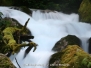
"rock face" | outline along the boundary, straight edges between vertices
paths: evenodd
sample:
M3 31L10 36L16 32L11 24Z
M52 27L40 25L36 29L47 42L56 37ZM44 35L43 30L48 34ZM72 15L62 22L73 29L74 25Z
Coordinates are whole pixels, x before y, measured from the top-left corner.
M79 12L80 17L80 21L91 23L91 0L83 0L81 4L78 12Z
M88 41L89 42L89 46L88 48L90 55L91 53L91 36Z
M68 45L79 45L80 47L81 43L81 42L79 38L74 35L66 35L68 36L64 37L57 42L54 46L52 50L55 51L60 51L66 47Z
M68 45L65 49L60 52L58 52L52 55L50 60L49 61L49 68L91 68L91 55L87 54L89 53L84 52L83 48L82 50L78 45Z
M8 57L3 54L0 53L0 68L16 68L12 63Z

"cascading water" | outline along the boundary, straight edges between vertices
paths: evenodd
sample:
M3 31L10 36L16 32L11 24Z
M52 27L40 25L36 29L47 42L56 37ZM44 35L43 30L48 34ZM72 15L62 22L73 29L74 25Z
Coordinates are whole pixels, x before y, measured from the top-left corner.
M82 43L81 47L88 53L89 53L89 49L88 51L89 45L89 40L88 42L89 37L80 37L80 39ZM84 46L83 47L83 45L84 45Z
M74 35L75 35L81 39L84 41L86 41L82 39L84 38L89 39L87 38L91 37L91 25L89 24L78 22L79 19L77 18L80 17L76 14L69 14L71 15L64 14L60 12L50 12L46 13L48 12L43 13L39 11L41 10L35 11L33 11L32 16L32 17L23 12L17 10L11 9L10 9L7 7L0 7L0 11L4 14L4 17L8 16L9 17L16 19L16 20L21 23L20 24L24 25L27 19L30 18L30 20L27 27L28 28L30 29L32 33L35 38L31 40L38 44L37 50L34 52L31 51L24 60L23 58L24 54L24 52L27 47L21 49L21 51L17 54L16 58L17 58L19 65L20 63L21 68L47 68L48 62L48 61L50 57L54 52L50 50L52 49L52 48L58 40L65 36L69 34ZM15 66L18 68L18 65L17 65L15 60L13 58L12 62L16 65ZM83 43L82 47L85 48L84 50L88 51L87 50L86 48L89 48L87 47L85 47Z

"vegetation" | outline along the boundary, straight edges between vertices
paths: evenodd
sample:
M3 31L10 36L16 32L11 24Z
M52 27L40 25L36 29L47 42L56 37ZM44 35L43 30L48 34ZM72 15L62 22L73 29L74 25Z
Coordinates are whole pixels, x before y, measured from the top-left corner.
M90 10L91 4L91 0L83 0L81 4L79 9L80 21L84 22L91 23L91 14L90 16L91 12L91 8Z
M0 0L0 5L3 6L9 6L13 5L13 0Z
M0 0L0 5L3 6L1 5L10 6L19 6L19 7L23 5L24 6L31 8L38 9L48 9L53 10L62 11L68 13L76 12L77 14L81 1L83 0Z
M15 54L13 53L18 53L20 51L21 47L29 46L30 48L34 47L34 52L36 50L36 46L37 44L29 40L29 39L34 37L30 36L29 36L27 32L25 31L27 31L26 27L29 20L30 19L28 19L23 27L19 28L18 29L19 25L18 27L14 22L11 22L13 21L8 19L7 21L7 18L2 18L2 15L4 14L0 13L0 53L7 54L8 53ZM21 41L28 41L29 43L28 44L24 43L22 45ZM21 38L22 35L22 40ZM17 35L17 39L16 37Z
M50 60L49 61L49 68L91 68L91 56L82 49L77 45L68 45L67 47L60 52L58 52L52 55Z

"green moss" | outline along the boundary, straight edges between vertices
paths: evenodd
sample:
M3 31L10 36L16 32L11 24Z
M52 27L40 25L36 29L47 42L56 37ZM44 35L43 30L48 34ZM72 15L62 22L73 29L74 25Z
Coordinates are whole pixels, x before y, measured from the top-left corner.
M29 20L29 19L27 20L24 26L21 26L21 28L18 26L14 22L12 22L12 19L5 18L4 20L8 20L9 22L12 23L12 25L10 24L10 25L6 26L7 24L1 24L1 23L6 23L2 21L2 22L0 23L2 26L5 25L4 29L2 29L1 33L0 33L0 53L2 53L5 54L9 52L12 52L12 54L17 53L20 51L21 47L30 46L31 48L34 47L34 52L36 50L36 46L37 44L33 42L30 42L28 44L24 43L24 44L20 43L20 40L21 40L20 37L21 35L28 35L28 32L27 32L28 31L26 27ZM15 38L17 36L17 39ZM1 28L3 28L1 27ZM7 23L7 22L6 22ZM19 27L19 28L18 27Z
M3 30L3 34L4 34L3 38L3 42L4 42L6 47L10 47L10 49L14 50L14 47L16 43L17 45L16 41L15 41L13 36L14 32L19 31L17 30L21 30L15 27L7 27L7 28ZM7 52L8 48L6 48L4 52ZM7 50L6 51L6 49L7 49Z
M0 5L3 6L9 6L13 5L13 0L0 0Z
M9 53L12 54L18 53L20 51L21 47L29 46L29 47L33 48L34 46L34 52L36 49L37 44L33 42L29 41L28 42L30 43L26 44L28 43L22 43L24 44L20 43L21 38L20 40L21 35L24 35L21 37L26 36L28 35L26 34L29 34L25 31L27 31L26 27L28 22L30 19L27 20L25 24L25 25L20 28L17 28L20 26L18 26L13 22L11 21L13 20L8 18L2 19L2 16L0 19L0 27L1 25L0 30L0 53L2 53L6 55ZM2 57L1 56L0 54L0 68L16 68L13 66L12 65L10 62L9 60L8 62L9 59ZM29 40L31 38L26 39L28 38L25 39ZM13 38L16 37L17 37L17 39ZM28 36L28 37L32 37L30 36ZM3 25L3 29L2 27Z
M90 0L83 0L78 11L80 16L80 21L91 23L91 4Z
M16 68L12 63L9 58L5 56L5 55L0 53L0 68Z

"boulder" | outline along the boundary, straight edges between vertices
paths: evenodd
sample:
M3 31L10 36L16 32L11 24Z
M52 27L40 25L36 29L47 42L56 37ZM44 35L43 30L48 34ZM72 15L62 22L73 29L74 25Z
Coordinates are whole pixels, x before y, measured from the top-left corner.
M56 43L52 49L54 51L60 51L64 49L64 47L65 49L67 45L76 45L80 46L81 44L81 42L79 38L74 35L68 35L62 38Z
M52 55L49 61L49 68L91 68L91 55L90 55L87 53L81 48L77 45L68 45L67 47L60 52L58 52Z
M78 11L79 12L80 20L80 21L85 22L91 23L91 0L83 0Z

